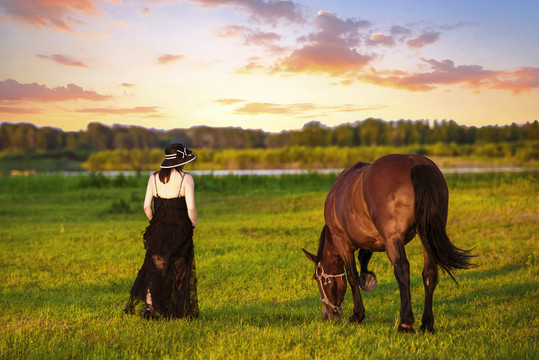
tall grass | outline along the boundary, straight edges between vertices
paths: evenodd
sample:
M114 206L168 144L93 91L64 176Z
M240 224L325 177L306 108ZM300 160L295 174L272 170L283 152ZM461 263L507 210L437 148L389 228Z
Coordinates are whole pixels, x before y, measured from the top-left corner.
M346 320L328 321L321 319L318 292L312 278L312 265L301 252L302 246L314 253L323 220L323 205L333 175L312 175L269 177L201 176L195 178L199 219L195 234L195 247L201 316L198 320L148 321L122 313L130 287L144 256L140 233L147 224L142 207L147 178L125 178L40 176L14 179L0 178L0 269L0 357L8 359L100 359L238 359L322 359L377 358L432 359L460 358L475 359L538 359L539 247L536 242L539 209L537 176L523 174L447 175L450 192L449 236L458 247L471 248L476 255L474 269L458 272L459 287L443 275L435 292L434 309L436 334L396 334L400 307L398 287L386 255L377 252L371 261L372 270L377 274L379 285L374 291L362 293L367 313L363 325L348 324ZM405 248L410 262L412 300L417 329L423 307L422 256L420 242L415 239ZM352 298L348 290L344 310L348 317L352 312Z

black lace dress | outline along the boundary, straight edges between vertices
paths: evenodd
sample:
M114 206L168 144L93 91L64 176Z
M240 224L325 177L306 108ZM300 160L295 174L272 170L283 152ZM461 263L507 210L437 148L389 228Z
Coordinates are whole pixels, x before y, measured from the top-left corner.
M181 196L174 198L161 198L158 193L153 199L154 208L152 220L143 233L144 244L146 251L144 262L140 269L130 292L130 298L125 310L128 313L155 317L178 318L197 318L199 313L196 286L196 271L194 257L193 234L193 227L188 215L185 197ZM146 301L151 296L151 307Z

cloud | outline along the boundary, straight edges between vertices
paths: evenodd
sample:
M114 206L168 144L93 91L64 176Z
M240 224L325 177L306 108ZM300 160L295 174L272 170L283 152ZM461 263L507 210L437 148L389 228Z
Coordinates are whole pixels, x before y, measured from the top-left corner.
M392 36L388 36L381 33L374 33L366 40L366 44L372 46L380 45L387 46L392 46L396 44L394 39Z
M259 30L255 30L244 26L236 25L229 25L219 28L217 31L216 36L222 38L239 37L243 39L245 45L253 45L265 47L273 52L282 51L282 48L274 44L281 40L281 36L274 32L263 32Z
M292 23L303 23L305 20L302 14L302 6L292 1L274 0L190 0L191 2L200 4L204 7L211 7L230 6L238 9L248 14L251 20L275 25L282 20Z
M280 104L255 102L249 102L235 110L235 114L248 115L265 115L269 114L290 116L295 117L327 116L331 113L340 112L355 112L376 109L380 109L385 107L384 105L380 105L369 107L361 107L350 104L346 104L334 106L322 106L311 103Z
M61 54L50 55L50 56L38 54L37 57L45 59L48 59L60 64L69 66L82 67L87 67L85 68L89 67L82 62L78 60L76 60L67 55L59 55Z
M219 99L214 101L216 102L225 105L230 105L235 104L240 102L244 102L246 100L238 99L226 98L228 99Z
M80 86L73 84L69 84L63 87L50 88L45 85L34 83L20 83L12 79L8 79L0 82L0 103L14 103L26 101L45 102L51 102L77 100L89 100L94 101L109 100L111 96L98 94L97 92L85 90Z
M106 39L110 38L111 36L110 34L98 33L90 33L92 34L88 34L84 35L84 38L89 39L95 40Z
M429 32L425 32L421 34L415 38L408 41L407 44L410 48L418 49L427 45L432 44L439 40L440 36L440 32L431 31Z
M369 72L362 73L357 75L357 79L361 81L383 86L392 87L414 91L426 91L435 89L438 85L449 85L458 84L477 89L481 87L494 88L498 84L503 87L498 78L499 72L484 69L478 65L463 65L455 66L454 62L450 60L441 61L421 59L429 65L432 71L420 73L409 73L398 71L394 71L380 72L373 69ZM515 75L521 79L530 74L524 70L524 73ZM529 81L526 88L529 88Z
M249 63L242 67L236 69L234 73L241 75L250 74L254 73L258 71L267 72L267 67L263 65L256 61L250 61Z
M128 28L132 29L136 28L135 26L128 24L122 21L116 21L115 23L114 21L114 26L124 28Z
M41 109L31 108L20 108L4 107L0 107L0 113L17 114L36 114L41 112Z
M360 20L352 18L345 20L338 18L336 14L329 12L319 11L318 16L314 19L314 23L321 29L321 33L316 34L315 37L318 38L322 37L325 34L335 37L344 36L342 35L348 36L356 34L359 29L368 27L372 24L368 21Z
M164 65L181 59L185 57L182 55L164 54L157 59L158 63Z
M133 88L137 85L130 83L121 83L120 86L127 88Z
M370 26L370 22L353 19L342 20L332 13L326 12L319 12L314 22L320 30L302 37L298 40L307 44L302 47L294 50L289 56L279 59L274 66L273 72L285 72L326 73L335 76L359 70L371 61L375 55L361 54L357 49L360 44L359 30L366 27Z
M508 90L516 94L523 91L528 91L539 87L539 67L522 67L513 72L500 72L492 85L493 89Z
M405 27L404 27L397 25L393 25L390 30L391 35L395 36L398 35L409 35L411 32L411 30Z
M40 27L54 28L58 30L72 31L74 26L83 23L74 17L80 15L88 16L96 13L96 0L49 0L45 1L37 0L2 0L0 3L0 9L3 13L2 21L11 21L24 23Z
M153 106L142 107L126 108L93 108L79 109L75 112L84 113L107 114L120 114L124 115L129 114L149 114L158 113L158 107Z

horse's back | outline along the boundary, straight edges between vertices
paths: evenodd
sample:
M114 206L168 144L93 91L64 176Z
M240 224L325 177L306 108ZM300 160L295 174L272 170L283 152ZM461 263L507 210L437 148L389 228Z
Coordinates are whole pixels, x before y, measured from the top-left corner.
M422 155L403 155L395 154L381 157L371 164L360 163L356 165L345 169L336 180L326 200L326 223L334 233L344 234L358 247L375 251L383 251L385 239L395 236L402 236L406 242L413 239L415 222L414 207L415 197L411 174L413 168L417 165L433 166L439 173L439 170L432 161Z
M414 185L412 179L412 171L417 165L431 167L435 173L439 173L438 180L444 182L437 185L441 188L445 187L445 182L438 167L429 159L420 155L400 155L396 154L382 157L373 162L365 172L364 187L365 200L369 208L370 214L377 229L386 237L396 236L400 232L406 232L406 242L412 239L416 220L414 211L415 201Z

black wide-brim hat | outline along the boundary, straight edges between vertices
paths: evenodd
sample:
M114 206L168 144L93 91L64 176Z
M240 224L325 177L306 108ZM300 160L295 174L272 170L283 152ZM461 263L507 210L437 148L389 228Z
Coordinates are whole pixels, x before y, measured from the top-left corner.
M197 158L192 152L192 151L188 149L181 144L170 144L165 150L165 159L162 163L160 167L163 168L173 168L181 166L193 161Z

